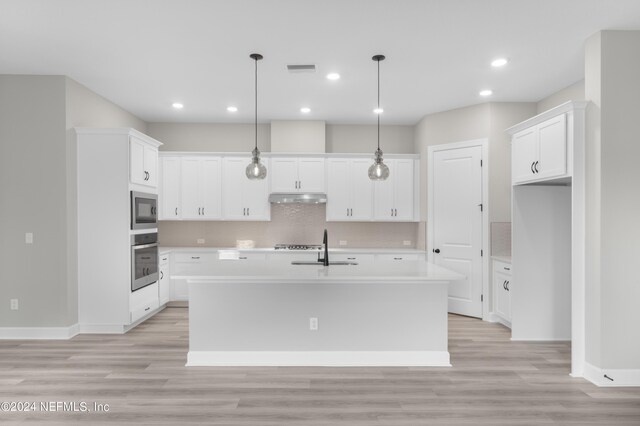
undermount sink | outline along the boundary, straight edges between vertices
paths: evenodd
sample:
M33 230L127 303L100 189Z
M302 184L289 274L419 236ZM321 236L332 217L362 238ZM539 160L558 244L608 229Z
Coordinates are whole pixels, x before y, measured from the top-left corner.
M321 261L292 261L291 264L294 265L307 265L324 266L323 262ZM337 265L358 265L358 263L357 262L347 261L331 261L328 266Z

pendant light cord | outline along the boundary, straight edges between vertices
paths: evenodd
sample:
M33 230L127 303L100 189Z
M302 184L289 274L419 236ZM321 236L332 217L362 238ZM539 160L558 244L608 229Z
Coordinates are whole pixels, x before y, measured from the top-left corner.
M254 61L255 61L255 114L254 118L255 142L255 149L257 149L257 142L258 138L257 131L257 113L258 91L258 75L257 68L258 58L256 57Z
M378 60L377 63L378 72L377 73L377 93L378 91L377 100L378 115L377 120L377 140L378 150L380 150L380 96L380 60Z

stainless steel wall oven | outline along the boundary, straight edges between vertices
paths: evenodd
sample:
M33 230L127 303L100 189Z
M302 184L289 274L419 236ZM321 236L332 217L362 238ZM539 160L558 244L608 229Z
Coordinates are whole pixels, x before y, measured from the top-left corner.
M153 283L159 280L159 266L158 251L157 232L153 233L138 234L131 236L131 291L133 292Z

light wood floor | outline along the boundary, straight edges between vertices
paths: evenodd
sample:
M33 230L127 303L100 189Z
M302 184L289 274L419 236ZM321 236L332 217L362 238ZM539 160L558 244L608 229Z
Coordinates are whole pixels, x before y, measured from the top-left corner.
M71 401L110 404L109 413L50 412L0 413L0 424L47 422L51 424L127 424L304 425L545 425L560 424L583 425L640 425L640 388L599 388L581 379L569 377L569 346L565 343L514 343L509 341L509 331L500 325L453 315L449 317L452 368L240 368L184 367L188 343L188 310L183 308L168 308L126 335L80 335L69 341L0 341L0 401Z

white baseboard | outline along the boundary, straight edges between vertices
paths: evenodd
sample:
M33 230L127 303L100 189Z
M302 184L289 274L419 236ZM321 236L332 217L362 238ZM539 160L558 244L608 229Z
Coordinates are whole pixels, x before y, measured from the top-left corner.
M511 322L508 321L503 318L499 315L493 312L490 312L487 317L486 321L494 323L499 323L511 329Z
M113 324L80 324L80 333L87 334L121 334L125 333L125 329L123 325Z
M445 351L188 351L187 366L327 366L343 367L350 366L438 366L447 367L451 366L449 352Z
M584 372L583 377L598 386L603 387L636 387L640 386L640 369L601 369L585 362L584 367Z
M57 340L63 340L72 338L80 332L79 324L74 324L67 327L0 327L0 339L5 340L30 340L34 339Z

